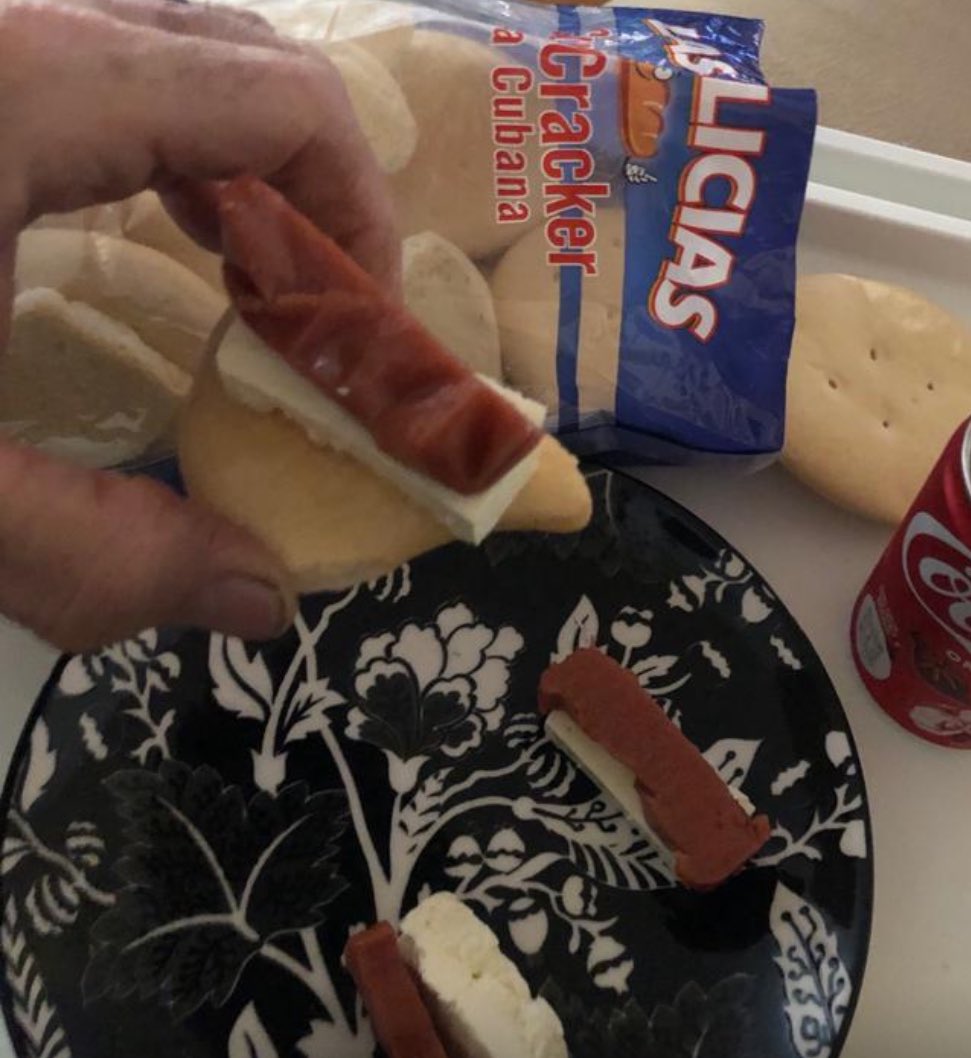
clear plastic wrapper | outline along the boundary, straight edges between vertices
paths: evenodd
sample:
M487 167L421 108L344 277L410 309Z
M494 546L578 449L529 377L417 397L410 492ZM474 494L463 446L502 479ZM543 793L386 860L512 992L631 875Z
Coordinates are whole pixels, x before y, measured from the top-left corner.
M652 463L723 459L745 466L770 461L783 445L785 382L794 311L795 250L815 125L815 93L767 86L758 64L763 25L755 20L664 10L552 6L480 0L437 0L423 5L389 0L243 0L284 32L326 52L341 74L357 116L389 181L405 243L405 292L410 307L453 352L547 405L550 427L578 453ZM218 262L182 236L153 200L141 200L43 224L74 228L163 256L195 282L196 322L226 303L218 284ZM138 319L123 314L119 320L166 361L173 356L146 339ZM120 252L113 242L84 261ZM187 295L178 295L169 309L184 313ZM138 307L158 323L160 306ZM164 446L164 429L152 442Z
M114 466L146 463L171 453L177 411L188 395L209 335L229 303L219 279L219 259L198 247L172 222L153 193L144 193L125 202L42 219L20 236L16 262L11 337L0 363L0 430L7 436L86 465Z
M744 464L765 462L779 452L784 436L786 370L793 323L795 252L815 125L815 93L767 86L758 64L763 24L747 19L668 10L577 8L467 0L439 0L423 5L377 0L343 3L320 0L259 0L251 5L280 29L326 49L341 70L364 129L376 128L375 106L393 130L371 141L389 176L403 233L433 232L467 256L490 282L505 380L548 405L551 425L577 451L641 461L680 462L724 458ZM395 92L347 58L351 49L381 63L397 84Z

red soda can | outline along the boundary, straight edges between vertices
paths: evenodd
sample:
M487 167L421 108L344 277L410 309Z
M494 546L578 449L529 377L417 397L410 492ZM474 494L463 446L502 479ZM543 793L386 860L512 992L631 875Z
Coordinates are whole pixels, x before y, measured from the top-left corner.
M895 720L913 734L940 745L971 750L971 418L957 430L863 588L854 608L851 631L853 656L862 679L876 702Z

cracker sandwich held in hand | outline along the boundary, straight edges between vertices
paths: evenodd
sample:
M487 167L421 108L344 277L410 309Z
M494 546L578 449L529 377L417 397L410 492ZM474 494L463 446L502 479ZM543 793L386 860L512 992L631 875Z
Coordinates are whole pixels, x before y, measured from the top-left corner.
M410 313L277 193L255 178L238 178L221 191L220 208L226 283L238 315L219 328L211 361L200 377L180 429L179 455L188 492L264 540L286 563L300 591L335 590L382 575L413 557L457 538L476 544L495 529L577 532L589 521L592 501L574 457L541 430L545 408L476 373L445 349Z

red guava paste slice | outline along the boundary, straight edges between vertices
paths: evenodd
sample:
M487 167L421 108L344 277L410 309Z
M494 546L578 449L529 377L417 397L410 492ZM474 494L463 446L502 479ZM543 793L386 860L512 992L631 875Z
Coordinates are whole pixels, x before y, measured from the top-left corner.
M544 715L556 709L564 710L584 732L634 773L646 822L674 854L676 876L686 887L702 890L714 888L739 870L766 843L771 829L765 815L747 816L719 775L666 715L661 707L640 685L635 675L595 648L583 648L545 670L539 686L539 709Z
M386 922L380 922L349 938L344 953L345 964L355 983L370 1017L375 1036L388 1058L448 1058L410 970L400 954L395 930Z
M241 318L267 345L369 431L380 449L404 466L464 495L480 493L497 482L535 447L542 434L516 408L443 348L405 308L382 290L378 283L281 195L254 177L240 177L225 184L218 196L226 287Z

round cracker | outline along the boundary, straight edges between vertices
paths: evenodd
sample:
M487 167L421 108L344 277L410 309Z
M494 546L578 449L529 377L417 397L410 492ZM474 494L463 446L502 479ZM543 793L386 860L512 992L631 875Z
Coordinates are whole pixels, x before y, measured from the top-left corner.
M971 332L947 312L908 289L846 275L816 275L801 280L797 289L797 321L788 376L787 436L782 460L796 476L833 502L869 517L894 524L902 519L954 430L971 412Z
M87 231L130 240L161 252L200 277L222 296L224 292L220 257L198 245L170 217L157 194L152 191L145 191L119 202L93 206L69 213L43 215L28 230L50 229Z
M191 376L146 346L131 329L109 318L89 306L70 302L54 290L32 289L14 298L10 338L0 362L0 430L7 436L90 466L116 465L140 457L169 431L179 402L189 393Z
M277 413L256 413L226 396L215 370L205 370L180 423L178 446L181 473L191 495L264 541L292 572L297 591L336 590L388 573L410 557L449 541L448 531L383 479L371 474L349 455L313 444L303 431Z
M414 22L413 9L406 3L398 3L391 0L215 0L255 12L267 20L277 32L292 39L329 50L331 45L350 41L366 50L392 72L396 70L398 60L411 39Z
M556 356L560 310L559 269L546 264L548 246L543 229L531 230L502 257L492 276L491 287L498 322L504 374L509 383L554 410L559 402ZM598 274L583 277L577 365L577 381L581 416L614 409L618 374L618 356L622 315L625 232L624 212L616 209L601 209L597 218Z
M406 306L446 348L476 372L494 378L502 376L498 328L489 285L474 263L454 245L434 232L424 232L405 239L403 245L403 293Z
M83 230L35 229L24 232L18 242L14 289L18 292L37 288L54 289L70 301L84 303L133 330L144 344L191 374L197 368L212 330L224 312L228 301L201 278L161 252L124 239Z
M414 30L414 9L407 4L389 2L385 0L353 0L334 4L335 11L328 23L327 43L351 41L369 52L394 74L411 41Z
M259 13L280 33L293 39L325 47L332 43L351 41L367 50L393 72L399 57L410 41L414 20L413 11L407 3L397 3L392 0L216 0Z
M152 191L145 191L120 204L124 210L122 218L121 234L127 239L163 253L201 278L225 300L225 289L222 278L222 257L203 248L184 232L165 209L158 195Z
M496 221L491 116L494 91L491 85L492 69L502 58L491 48L455 34L417 29L400 61L396 75L418 125L418 144L409 164L391 179L401 230L407 235L431 229L477 260L504 248L522 235L527 225L541 218L536 135L529 135L526 146L530 220L522 223L502 223ZM527 121L535 121L535 103L532 92L527 96Z
M341 75L357 120L382 168L386 173L395 173L402 169L414 154L418 136L417 125L401 88L382 63L367 51L350 41L328 46L327 53Z
M228 397L212 364L199 375L193 396L181 418L178 447L182 476L191 495L263 540L290 570L298 591L338 590L386 574L404 562L453 539L447 529L392 484L374 474L349 455L311 442L306 433L279 413L257 413ZM583 528L592 513L589 491L573 457L551 437L541 439L536 473L502 516L500 528L570 532Z

